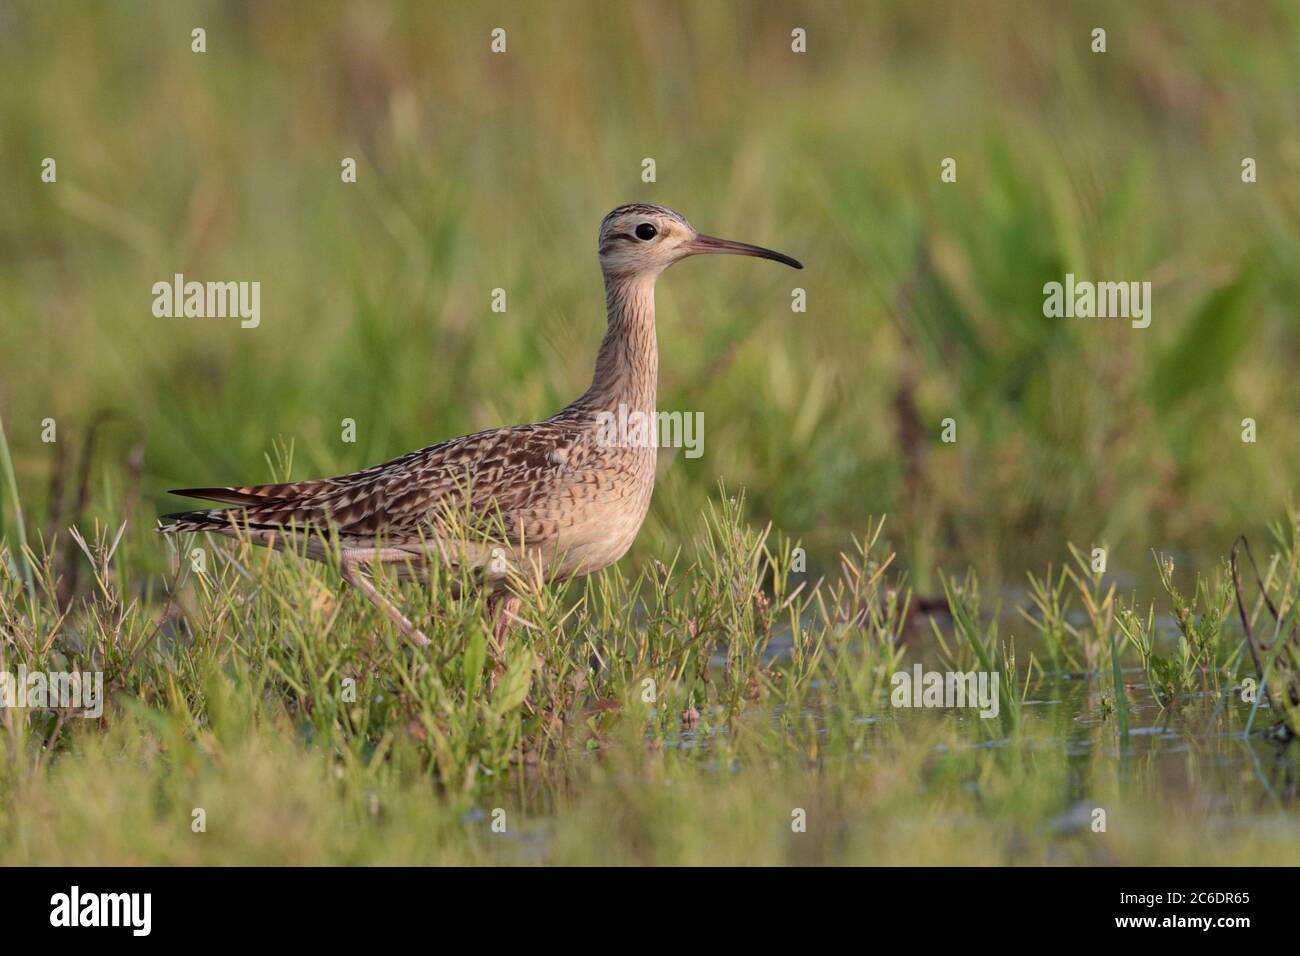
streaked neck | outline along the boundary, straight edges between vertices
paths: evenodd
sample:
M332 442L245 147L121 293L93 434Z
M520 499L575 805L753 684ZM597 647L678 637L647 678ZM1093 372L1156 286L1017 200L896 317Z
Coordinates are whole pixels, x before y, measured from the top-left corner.
M598 353L591 387L579 402L591 409L615 410L622 403L631 411L654 413L658 365L654 299L655 275L624 277L606 275L605 280L608 327Z

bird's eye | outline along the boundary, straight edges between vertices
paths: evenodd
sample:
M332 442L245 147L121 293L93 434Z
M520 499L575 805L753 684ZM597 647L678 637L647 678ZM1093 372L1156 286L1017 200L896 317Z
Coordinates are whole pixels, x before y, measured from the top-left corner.
M636 226L635 233L638 238L644 241L648 241L656 236L657 230L653 224L648 222L644 222Z

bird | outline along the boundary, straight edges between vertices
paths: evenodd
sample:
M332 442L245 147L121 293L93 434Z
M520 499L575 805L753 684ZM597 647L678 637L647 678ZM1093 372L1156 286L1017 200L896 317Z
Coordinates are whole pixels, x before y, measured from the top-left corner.
M331 478L259 485L175 489L171 494L221 503L226 507L163 514L162 533L214 532L282 550L291 549L322 562L337 552L342 579L365 595L417 648L429 647L431 639L372 583L378 565L391 566L399 579L426 580L435 561L461 570L483 590L497 663L521 603L515 587L522 569L536 569L546 581L561 581L594 573L617 562L631 546L647 514L655 481L656 441L635 439L610 424L621 414L655 422L658 357L654 295L657 278L671 265L698 254L729 254L762 258L802 270L800 261L767 248L699 234L682 215L656 203L628 203L611 210L600 223L597 249L604 280L607 326L596 357L590 387L566 407L541 422L491 429L437 443L362 470Z

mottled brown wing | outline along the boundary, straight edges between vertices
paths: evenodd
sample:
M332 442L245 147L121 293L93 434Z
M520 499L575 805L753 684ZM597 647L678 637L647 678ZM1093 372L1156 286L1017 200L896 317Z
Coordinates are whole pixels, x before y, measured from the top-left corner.
M430 446L355 473L327 479L243 487L188 489L175 493L233 504L234 509L211 509L166 516L179 519L164 530L185 531L228 526L232 516L254 528L335 527L344 535L366 538L383 535L395 540L416 538L449 509L486 529L501 523L508 537L515 533L510 516L526 508L539 492L554 487L562 472L573 464L567 453L578 431L574 425L546 422L482 432Z

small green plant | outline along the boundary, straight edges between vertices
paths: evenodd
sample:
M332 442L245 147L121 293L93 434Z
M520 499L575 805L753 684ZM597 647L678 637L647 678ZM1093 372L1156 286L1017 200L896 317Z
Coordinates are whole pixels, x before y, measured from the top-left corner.
M1149 606L1144 618L1132 604L1122 608L1117 619L1117 624L1126 641L1137 653L1148 684L1161 707L1171 708L1196 691L1220 692L1224 680L1230 677L1240 648L1231 648L1225 628L1233 609L1232 579L1224 565L1213 581L1197 574L1192 597L1185 596L1174 581L1175 564L1171 558L1155 555L1159 580L1172 605L1172 618L1178 629L1172 653L1161 653L1156 649L1162 638L1154 605Z
M981 617L978 580L970 571L959 581L947 576L940 577L952 618L954 643L950 643L936 627L935 632L945 656L947 667L961 671L969 670L972 664L987 673L998 675L999 704L1000 716L1007 730L1014 733L1021 725L1021 708L1028 680L1028 673L1023 687L1018 675L1013 640L999 640L997 614Z
M1077 633L1080 649L1086 669L1092 670L1103 664L1103 656L1113 645L1114 622L1116 603L1116 589L1113 583L1105 585L1103 572L1094 569L1089 557L1071 543L1068 547L1074 560L1074 566L1066 566L1064 572L1074 585L1090 627Z
M1080 632L1068 619L1072 598L1067 586L1069 579L1065 568L1054 576L1050 566L1045 575L1040 577L1028 571L1029 597L1035 613L1024 607L1018 607L1018 612L1037 632L1043 641L1048 660L1055 671L1084 671L1088 666L1082 652L1083 638Z

